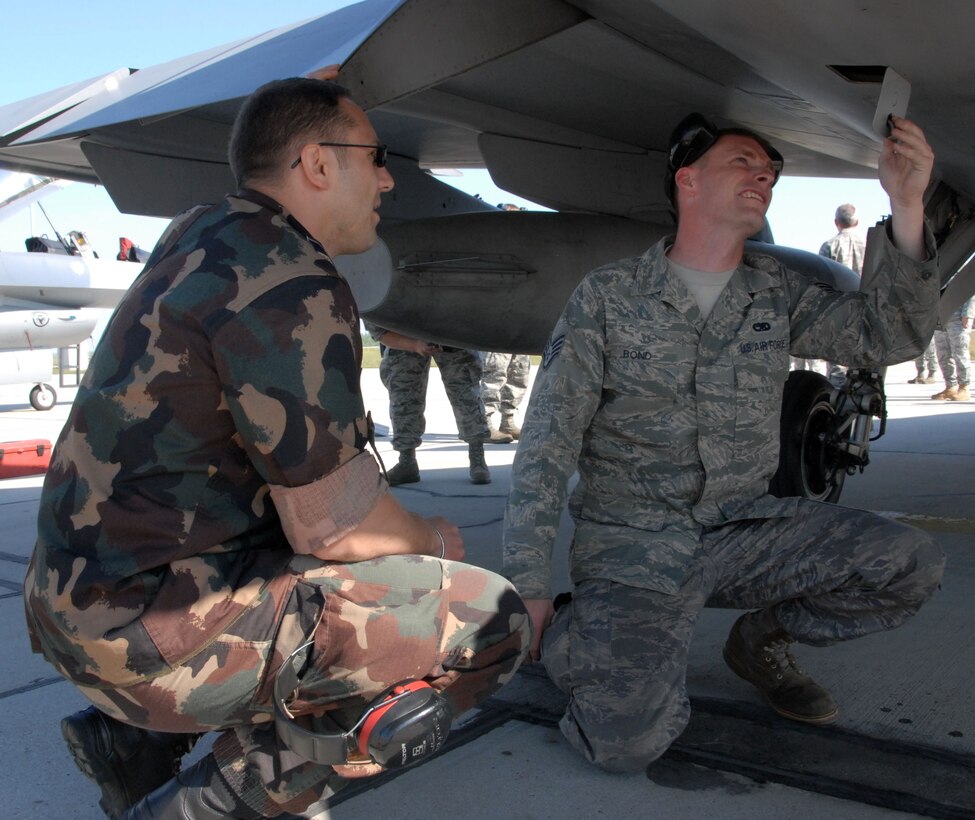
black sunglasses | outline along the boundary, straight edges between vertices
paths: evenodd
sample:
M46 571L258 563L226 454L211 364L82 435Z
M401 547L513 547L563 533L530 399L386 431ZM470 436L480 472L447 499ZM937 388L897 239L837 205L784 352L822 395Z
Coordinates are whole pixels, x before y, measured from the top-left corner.
M718 132L714 125L700 114L692 113L680 122L671 134L668 160L669 170L673 173L682 168L692 164L705 154L716 142L718 138Z
M371 149L375 151L373 162L376 167L382 168L386 166L387 158L387 146L384 144L358 144L335 142L317 142L316 144L320 146L337 147L359 147ZM300 155L290 166L291 169L297 168L301 161Z

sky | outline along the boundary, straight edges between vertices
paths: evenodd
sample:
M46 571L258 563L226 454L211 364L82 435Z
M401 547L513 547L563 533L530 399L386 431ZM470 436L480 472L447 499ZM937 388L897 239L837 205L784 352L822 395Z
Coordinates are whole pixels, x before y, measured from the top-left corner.
M347 4L347 0L293 0L281 7L263 0L167 0L163 2L118 4L115 0L92 0L82 3L59 0L39 0L34 3L8 3L3 14L5 32L0 50L0 107L73 82L102 75L120 67L142 68L328 12ZM0 251L22 251L27 235L81 230L101 257L116 255L119 236L126 236L142 247L150 249L166 224L164 220L120 214L102 187L76 183L43 199L43 206L54 228L36 208L0 220ZM815 252L834 233L833 216L836 206L849 201L857 207L862 231L888 213L887 197L875 180L818 180L783 177L775 188L769 219L777 243ZM464 172L463 176L444 180L493 204L505 202L527 203L495 187L486 172Z

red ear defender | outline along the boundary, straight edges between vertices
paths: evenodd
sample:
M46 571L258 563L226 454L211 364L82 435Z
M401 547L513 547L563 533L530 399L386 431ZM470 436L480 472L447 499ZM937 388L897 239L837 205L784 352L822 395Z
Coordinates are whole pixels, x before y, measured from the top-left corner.
M447 699L425 682L413 679L402 680L387 689L371 702L355 725L348 730L333 732L309 729L297 722L285 702L299 687L299 673L295 664L311 646L310 642L295 649L276 672L273 694L274 721L278 736L292 751L308 760L332 766L354 762L349 757L357 757L356 763L371 760L387 768L400 768L424 761L438 751L445 741L450 728L452 712Z
M358 735L358 750L361 755L367 756L387 768L405 767L422 761L436 753L444 743L450 728L451 714L445 698L424 681L408 680L397 683L373 701L364 715Z

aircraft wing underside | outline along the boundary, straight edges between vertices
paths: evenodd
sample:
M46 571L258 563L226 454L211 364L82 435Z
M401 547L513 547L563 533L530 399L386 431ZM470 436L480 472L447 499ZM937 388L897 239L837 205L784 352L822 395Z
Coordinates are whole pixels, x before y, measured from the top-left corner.
M342 62L341 80L368 111L396 162L397 188L383 206L384 226L484 208L423 173L425 169L487 167L498 186L559 211L639 220L662 232L669 223L662 187L666 141L673 124L691 109L765 134L785 154L787 175L874 177L880 145L871 128L885 69L890 66L912 83L908 115L921 124L937 155L936 180L929 193L928 215L940 243L945 280L962 267L975 248L975 155L970 144L975 128L975 107L964 95L975 69L966 22L974 16L967 0L938 0L932 3L786 3L769 0L531 0L367 0L320 18L119 78L115 92L99 92L26 130L23 112L8 116L0 108L0 128L17 127L0 135L0 167L103 183L122 212L168 215L198 201L212 201L234 186L224 157L230 125L244 95L270 78L307 73L332 62ZM951 285L955 302L975 288L975 273L967 268Z

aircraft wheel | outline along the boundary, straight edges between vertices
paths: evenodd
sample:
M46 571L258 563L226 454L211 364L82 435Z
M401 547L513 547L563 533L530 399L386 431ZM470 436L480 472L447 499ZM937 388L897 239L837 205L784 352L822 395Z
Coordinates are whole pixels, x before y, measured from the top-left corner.
M785 386L780 424L780 453L778 470L770 483L770 492L778 497L801 496L819 501L835 502L839 499L846 475L836 438L835 410L830 401L832 386L826 378L811 371L794 371L789 376Z
M35 410L42 411L46 411L52 409L55 405L57 401L57 396L56 392L52 386L47 384L38 384L33 387L29 394L29 399L30 403Z

